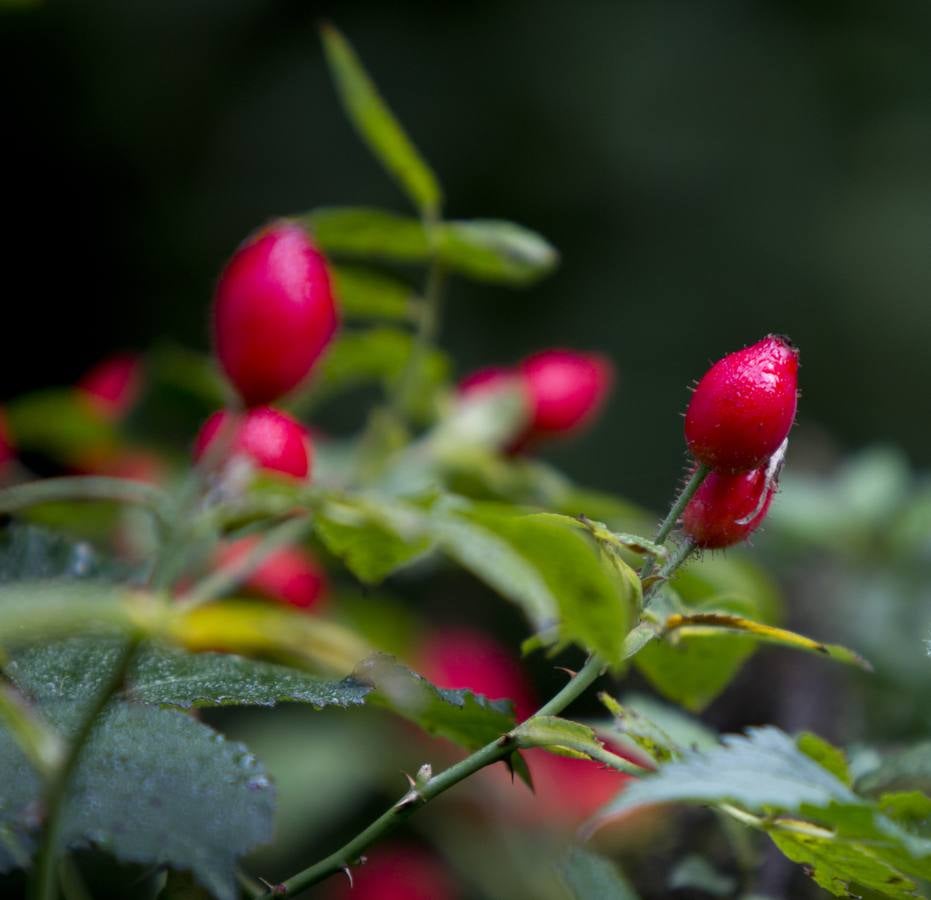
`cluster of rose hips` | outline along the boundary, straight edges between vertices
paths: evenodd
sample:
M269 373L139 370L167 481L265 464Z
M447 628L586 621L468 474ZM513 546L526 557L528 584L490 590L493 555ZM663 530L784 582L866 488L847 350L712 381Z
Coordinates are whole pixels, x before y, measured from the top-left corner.
M690 454L709 472L685 508L682 519L684 532L698 547L711 549L729 546L745 539L764 519L776 489L779 471L797 408L798 350L786 337L771 334L758 343L722 358L709 369L696 388L686 413L685 434Z

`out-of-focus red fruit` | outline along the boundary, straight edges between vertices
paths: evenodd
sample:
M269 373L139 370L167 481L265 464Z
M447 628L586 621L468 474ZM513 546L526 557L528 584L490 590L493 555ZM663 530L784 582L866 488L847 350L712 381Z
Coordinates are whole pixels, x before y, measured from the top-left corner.
M696 460L714 470L729 472L748 471L763 465L776 451L787 437L795 418L798 388L798 350L786 337L769 335L758 343L729 355L715 363L702 378L695 390L686 413L685 436L690 452Z
M152 484L164 483L168 474L167 466L161 458L152 452L142 449L123 449L114 451L108 448L99 452L95 451L79 459L73 469L79 474L99 475L145 482Z
M493 638L479 631L465 627L450 627L435 631L426 639L421 648L416 666L421 673L437 686L448 689L466 689L492 700L509 699L513 701L518 719L524 719L534 711L536 704L532 688L517 658Z
M0 408L0 470L6 467L15 457L15 450L5 413Z
M247 588L263 597L309 611L320 607L325 596L326 582L325 572L311 555L304 548L292 547L283 547L270 554L248 577L244 583ZM238 562L258 544L261 538L257 536L250 536L236 541L222 548L218 555L218 564L222 567L232 566Z
M287 414L269 407L260 407L241 414L218 410L207 419L196 438L194 448L194 459L199 461L210 453L222 453L223 461L232 456L241 455L248 457L260 468L300 478L308 478L312 465L312 447L305 428Z
M682 517L683 529L698 547L710 549L727 547L743 540L760 525L767 513L776 489L775 478L768 479L766 468L761 468L748 472L732 473L711 472L687 504Z
M117 420L125 416L137 401L141 390L142 380L142 362L138 355L131 353L116 353L100 361L83 375L78 381L76 386L78 390L89 402L98 415L109 420Z
M234 254L220 276L216 290L213 313L213 332L215 347L221 366L247 406L257 406L274 401L298 385L306 376L332 337L338 325L338 316L326 262L303 228L292 222L275 223L251 236Z
M458 387L461 394L467 396L503 388L512 384L520 378L515 371L502 366L489 366L477 370L469 374L460 380Z
M353 885L344 879L340 881L334 879L327 885L326 900L456 900L459 894L447 869L435 856L417 846L396 842L378 845L370 851L366 851L366 863L352 869Z
M519 369L527 381L532 411L529 429L533 436L545 436L575 431L593 418L606 397L613 383L613 366L607 358L600 355L561 349L553 349L536 353L520 363Z

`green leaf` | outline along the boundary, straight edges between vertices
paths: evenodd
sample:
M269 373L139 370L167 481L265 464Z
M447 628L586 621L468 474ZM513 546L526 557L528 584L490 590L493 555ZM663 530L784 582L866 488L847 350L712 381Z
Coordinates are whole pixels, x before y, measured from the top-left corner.
M18 397L6 404L4 409L15 444L19 448L42 452L56 459L66 461L78 461L87 450L111 446L116 443L116 434L111 423L94 413L94 409L78 391L70 389L51 389Z
M330 267L334 278L340 312L346 318L390 320L404 322L416 318L418 311L417 302L413 290L403 282L385 274L366 268L340 265Z
M814 760L845 784L850 786L852 782L845 754L840 750L811 732L803 732L796 739L797 746L805 755Z
M632 887L612 863L605 859L579 847L572 847L566 858L557 865L557 870L573 900L637 900L637 895Z
M347 114L362 138L389 173L394 176L425 215L437 213L442 199L440 189L435 177L385 103L349 43L339 31L330 25L325 25L321 30L327 62Z
M692 853L676 865L669 877L668 888L673 891L690 888L718 897L731 897L737 887L737 880L733 877L720 873L704 858Z
M129 698L151 704L183 708L229 706L272 706L284 702L304 703L319 709L328 706L348 707L362 704L371 689L350 679L326 680L299 670L229 654L207 653L193 654L162 647L150 647L140 652L129 674L124 694ZM16 654L5 670L19 687L42 702L81 695L92 695L102 688L121 651L120 642L83 638L74 638L65 641L28 648Z
M515 722L511 701L491 700L467 690L448 690L437 688L424 678L399 663L388 654L376 654L358 665L352 675L355 680L373 687L375 692L371 699L381 703L428 732L447 739L470 750L477 749L511 730Z
M34 805L40 795L41 781L20 746L5 728L0 728L0 784L2 788L2 801L0 805L0 874L28 867L35 848L34 829L36 825Z
M599 654L611 665L621 664L631 609L639 605L639 580L632 570L624 576L600 556L595 545L576 531L544 516L520 514L510 508L492 504L474 504L460 508L435 511L432 521L433 531L446 553L522 608L536 630L544 631L558 625L560 640L576 643Z
M518 726L513 732L519 746L527 748L542 747L558 754L578 758L598 756L603 747L592 728L583 724L555 716L533 716Z
M432 237L420 220L384 210L361 207L318 208L300 218L326 253L339 257L375 259L404 263L428 263L435 255L451 270L474 280L518 286L526 285L548 274L558 262L558 254L546 240L534 232L513 223L494 220L463 220L443 222L432 226Z
M120 574L118 569L108 561L103 560L89 543L70 540L54 532L41 528L14 522L0 533L0 583L13 582L26 579L44 579L63 578L76 579L99 578Z
M438 230L440 240L439 255L447 265L475 280L523 285L530 284L552 271L558 263L558 253L548 242L536 233L510 222L497 220L446 221Z
M371 504L348 498L327 503L314 518L314 527L318 536L329 551L343 562L358 579L367 584L375 584L384 580L390 574L428 551L431 545L430 539L423 536L408 536L401 533Z
M919 790L931 796L931 741L924 741L901 751L885 756L878 767L864 774L856 783L857 791L872 796L891 791L900 791Z
M877 799L878 806L885 815L907 828L924 832L931 830L931 797L919 791L886 792Z

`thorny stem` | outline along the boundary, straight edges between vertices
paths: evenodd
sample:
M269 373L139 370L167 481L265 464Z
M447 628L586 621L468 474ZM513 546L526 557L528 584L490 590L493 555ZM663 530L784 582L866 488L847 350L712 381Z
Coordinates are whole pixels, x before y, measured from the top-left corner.
M48 784L45 794L46 827L43 842L38 852L31 892L32 900L55 900L57 893L57 869L56 865L63 819L62 814L71 780L99 717L109 702L122 686L139 644L139 638L134 637L127 642L105 685L100 689L91 707L84 717L70 745L63 763Z

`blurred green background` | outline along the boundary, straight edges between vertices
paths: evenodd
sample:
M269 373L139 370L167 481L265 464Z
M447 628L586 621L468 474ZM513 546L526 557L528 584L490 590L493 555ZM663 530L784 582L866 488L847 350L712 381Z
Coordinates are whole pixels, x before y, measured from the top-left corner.
M0 8L0 64L5 90L7 269L22 286L6 290L6 351L0 361L3 398L35 386L69 382L101 355L117 345L144 347L160 336L203 347L212 282L223 261L246 234L272 216L326 204L359 203L404 207L403 199L354 135L338 108L314 29L329 16L347 33L446 187L449 215L509 217L549 236L564 256L558 274L526 292L455 283L443 335L462 370L558 343L605 350L616 360L622 379L607 416L586 440L555 450L556 460L587 481L659 507L669 494L682 462L680 423L688 383L713 359L772 330L791 334L803 350L799 445L828 433L842 448L895 440L919 466L930 463L926 385L931 379L931 104L931 5L925 2L632 2L316 3L266 0L51 0Z

